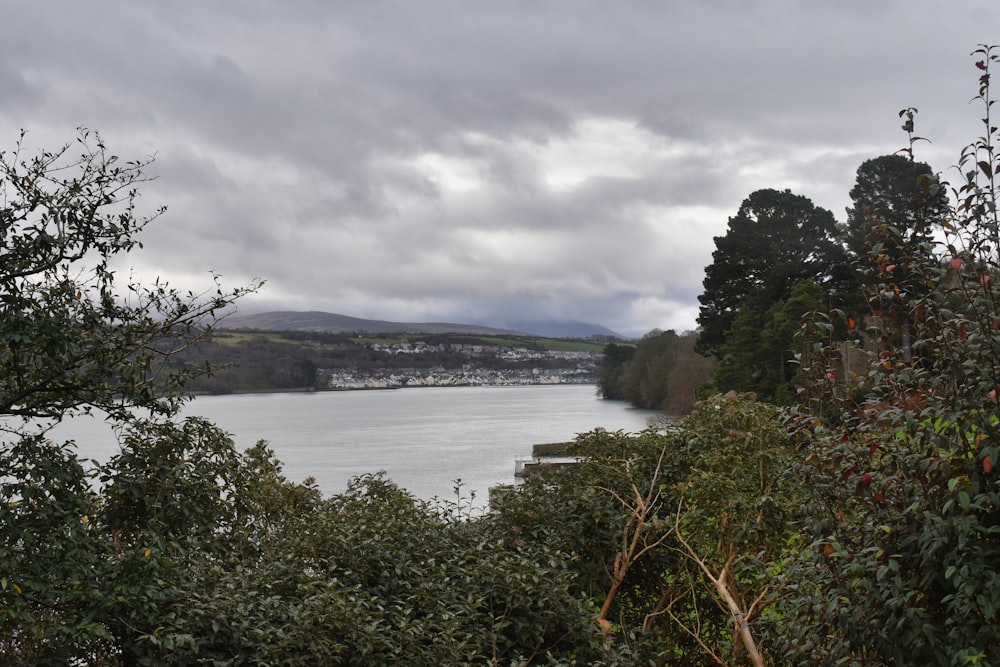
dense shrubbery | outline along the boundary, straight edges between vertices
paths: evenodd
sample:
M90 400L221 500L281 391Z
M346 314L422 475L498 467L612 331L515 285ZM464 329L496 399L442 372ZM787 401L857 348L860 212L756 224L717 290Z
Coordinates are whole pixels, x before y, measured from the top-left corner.
M216 295L200 305L167 290L132 288L139 302L119 304L106 262L80 272L87 250L106 258L132 246L131 193L123 215L101 215L138 174L115 170L102 151L85 152L80 181L47 182L45 176L63 153L24 164L4 161L2 227L7 276L0 279L1 404L7 416L59 416L99 406L124 426L120 455L95 470L76 458L72 443L51 443L35 424L8 420L0 455L0 659L4 664L659 665L723 664L852 665L1000 665L1000 484L995 467L1000 451L1000 220L997 215L998 133L990 119L989 68L1000 60L994 48L977 51L986 133L962 155L952 214L925 221L934 233L912 236L872 215L868 224L872 347L859 374L846 374L839 332L851 328L845 311L816 312L803 332L796 407L785 409L735 393L709 398L669 430L584 434L576 442L579 465L549 470L499 498L492 511L474 515L460 502L422 503L379 476L359 478L345 494L324 499L310 482L289 483L264 443L240 454L217 428L200 420L170 421L177 402L154 394L157 363L201 334L187 313L207 314L240 294ZM920 173L918 187L948 187ZM136 407L151 409L149 421L133 416Z
M873 216L869 225L870 302L876 315L873 338L880 344L868 354L867 372L844 383L829 381L841 363L837 347L828 344L832 321L818 321L805 371L814 379L803 393L803 405L790 422L802 439L803 456L796 473L814 491L805 526L814 539L793 573L809 583L784 599L793 632L786 633L790 654L815 665L850 660L852 664L1000 664L1000 484L993 466L1000 451L1000 326L1000 294L995 283L1000 265L996 180L1000 164L995 148L999 136L991 116L989 67L999 61L996 47L977 50L980 75L979 99L984 109L984 135L963 152L952 194L958 205L949 215L914 219L912 226L929 232L915 237ZM948 185L917 173L917 188L932 194ZM912 110L904 110L907 131L912 134Z

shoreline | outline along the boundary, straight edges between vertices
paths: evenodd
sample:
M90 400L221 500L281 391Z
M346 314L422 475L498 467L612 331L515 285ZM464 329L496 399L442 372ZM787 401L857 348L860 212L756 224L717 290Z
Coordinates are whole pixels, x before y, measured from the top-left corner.
M387 386L345 387L318 388L314 387L249 389L224 392L194 391L186 393L192 397L273 394L309 393L334 393L364 391L394 391L406 389L468 388L552 387L557 386L598 386L595 381L586 382L570 382L554 383L550 382L494 384L477 383L459 384L436 384L424 385L420 384Z

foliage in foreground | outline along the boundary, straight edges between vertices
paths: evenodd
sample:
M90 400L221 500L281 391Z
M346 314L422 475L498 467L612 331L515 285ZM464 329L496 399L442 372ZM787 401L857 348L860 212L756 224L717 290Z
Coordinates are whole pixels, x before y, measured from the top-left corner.
M675 431L629 434L599 431L580 437L578 447L585 460L576 469L535 477L485 515L469 517L458 504L420 502L379 476L360 477L345 494L323 499L312 485L289 483L263 443L240 455L222 432L202 420L139 423L123 438L121 455L89 474L66 447L32 438L4 451L5 468L31 470L22 481L2 483L3 497L19 499L4 506L0 524L6 549L1 564L0 656L8 664L64 664L79 660L102 664L209 663L213 664L630 665L641 657L664 664L686 664L693 652L709 651L722 659L747 653L745 640L733 635L730 604L754 626L772 600L771 572L788 537L784 491L776 487L789 450L776 410L739 397L713 399Z
M793 581L800 581L782 602L790 617L787 652L810 664L897 665L1000 665L1000 481L994 468L1000 451L1000 294L995 281L1000 270L996 181L1000 163L995 147L1000 136L991 119L989 68L999 60L996 47L977 50L985 133L961 155L959 181L951 193L959 205L949 216L914 220L913 227L931 232L915 238L873 216L868 225L872 291L869 300L877 317L873 333L880 346L869 354L867 372L842 384L827 380L841 363L836 348L817 335L806 367L815 380L804 394L804 407L789 423L801 435L803 456L796 473L815 495L806 508L812 543L801 555ZM912 136L908 156L913 158L913 110L903 110L904 129ZM915 186L933 191L946 185L920 177ZM816 332L830 332L832 322L819 321Z
M576 445L584 461L577 467L528 480L520 492L507 497L490 518L512 540L567 554L578 574L581 594L589 599L608 642L625 647L634 660L663 665L688 665L696 655L725 665L759 654L757 627L773 599L772 571L780 566L786 544L794 538L795 486L781 484L792 450L777 409L740 395L713 398L669 431L648 430L639 434L599 431L580 436Z
M604 651L581 603L572 593L573 576L558 556L530 548L510 549L476 527L415 499L379 477L362 477L344 494L324 500L309 484L290 484L263 444L239 455L226 435L200 420L144 425L125 439L122 454L102 469L103 493L85 493L86 481L68 457L47 470L47 491L5 487L22 497L3 515L4 544L10 545L2 562L4 610L0 617L0 652L6 664L66 664L74 660L120 660L120 664L352 664L477 664L558 663L557 657L591 663ZM38 461L43 450L62 451L42 441L22 454Z

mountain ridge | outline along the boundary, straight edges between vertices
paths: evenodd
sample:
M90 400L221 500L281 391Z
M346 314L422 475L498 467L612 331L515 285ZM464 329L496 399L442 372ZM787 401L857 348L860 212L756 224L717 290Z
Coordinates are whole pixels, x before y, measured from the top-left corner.
M577 322L560 322L556 321L540 322L521 321L514 323L512 328L497 327L484 325L441 322L416 323L366 319L320 311L286 311L282 310L242 315L229 315L219 323L218 330L319 331L334 333L452 333L476 335L533 335L560 338L590 338L596 336L624 338L618 334L602 326Z

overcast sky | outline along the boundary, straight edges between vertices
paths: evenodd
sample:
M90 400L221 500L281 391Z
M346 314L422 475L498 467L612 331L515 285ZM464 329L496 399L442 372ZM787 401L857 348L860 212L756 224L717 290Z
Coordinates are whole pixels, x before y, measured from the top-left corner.
M980 134L980 109L967 102L976 93L978 73L969 54L981 43L1000 43L1000 2L907 0L736 0L646 1L446 0L0 1L0 149L12 148L21 127L29 132L27 146L52 148L74 138L78 125L98 130L112 151L128 160L155 154L154 181L143 188L142 206L169 208L142 236L147 248L129 261L139 275L165 277L184 289L207 285L212 270L231 286L262 276L267 287L240 307L242 312L276 309L321 310L377 320L504 323L536 319L585 321L636 337L653 329L694 329L703 272L718 237L745 197L758 188L791 188L842 219L860 162L905 146L898 110L917 107L917 133L932 140L916 156L943 172L956 162L960 148Z

